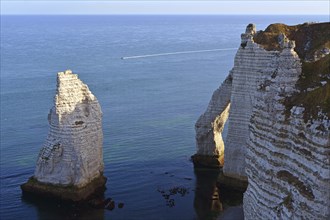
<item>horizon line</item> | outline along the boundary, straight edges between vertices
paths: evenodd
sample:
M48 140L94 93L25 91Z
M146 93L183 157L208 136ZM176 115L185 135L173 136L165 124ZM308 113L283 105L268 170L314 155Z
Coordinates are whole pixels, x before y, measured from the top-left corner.
M276 15L297 16L329 16L329 14L284 14L286 13L280 14L268 14L270 13L264 14L235 14L237 13L229 14L214 14L204 13L206 14L200 13L190 13L192 14L185 13L179 14L181 13L176 14L166 13L151 14L147 13L144 14L140 13L135 14L133 13L120 13L118 14L0 14L0 16L39 16L43 15L50 16L67 16L65 15L74 16L124 16L164 16L162 15L171 16L177 16L175 15L184 16L191 16L189 15L198 16L229 16L227 15L236 16L272 16ZM329 21L330 23L330 18Z

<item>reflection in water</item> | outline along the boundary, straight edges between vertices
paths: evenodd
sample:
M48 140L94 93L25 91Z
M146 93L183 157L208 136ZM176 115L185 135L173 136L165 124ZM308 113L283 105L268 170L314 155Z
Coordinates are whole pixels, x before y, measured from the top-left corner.
M240 192L225 188L218 188L217 183L218 177L220 174L220 170L209 169L195 168L196 184L195 191L194 206L198 219L205 220L211 219L215 219L224 211L233 206L237 206L242 204L243 192ZM236 219L243 219L243 213L241 217L236 215Z
M217 178L219 174L218 170L199 169L195 169L196 183L194 203L194 207L197 215L199 219L215 219L223 209L223 207L220 201L219 196L218 189L216 185Z
M96 209L91 207L87 204L76 204L50 199L44 198L40 198L33 195L25 194L22 197L22 202L35 207L37 211L38 215L38 219L45 219L49 220L56 219L63 219L61 220L68 219L91 219L104 220L104 209Z

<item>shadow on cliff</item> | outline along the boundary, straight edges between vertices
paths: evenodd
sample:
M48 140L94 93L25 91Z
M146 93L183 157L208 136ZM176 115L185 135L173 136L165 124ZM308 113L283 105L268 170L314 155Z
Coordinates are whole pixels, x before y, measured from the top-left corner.
M220 187L218 183L218 179L221 174L220 170L208 169L203 168L199 168L194 170L196 178L195 194L194 201L194 206L196 214L199 219L207 220L216 219L244 219L243 211L241 206L243 202L243 192L230 189L222 186Z

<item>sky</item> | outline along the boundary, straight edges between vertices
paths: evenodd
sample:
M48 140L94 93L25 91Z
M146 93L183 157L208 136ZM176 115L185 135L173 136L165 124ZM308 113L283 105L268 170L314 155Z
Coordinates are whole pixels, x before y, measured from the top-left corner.
M85 15L97 15L104 14L108 15L129 14L237 14L267 14L300 15L304 14L323 15L329 15L330 5L329 0L317 0L311 1L297 0L289 1L281 0L273 1L267 0L245 1L236 0L232 1L215 0L211 1L193 0L178 1L174 0L161 1L157 0L149 0L145 1L133 0L129 1L123 0L119 1L77 0L27 0L23 1L11 0L1 0L1 6L0 15L32 15L45 14L54 15L58 14Z

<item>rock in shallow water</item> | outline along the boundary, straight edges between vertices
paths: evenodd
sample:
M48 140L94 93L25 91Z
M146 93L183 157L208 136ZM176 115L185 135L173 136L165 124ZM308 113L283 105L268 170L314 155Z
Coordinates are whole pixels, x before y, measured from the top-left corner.
M118 209L119 207L120 209L124 207L124 203L119 203L118 205Z
M107 209L111 211L112 210L115 208L115 201L111 200L105 203L105 209Z

